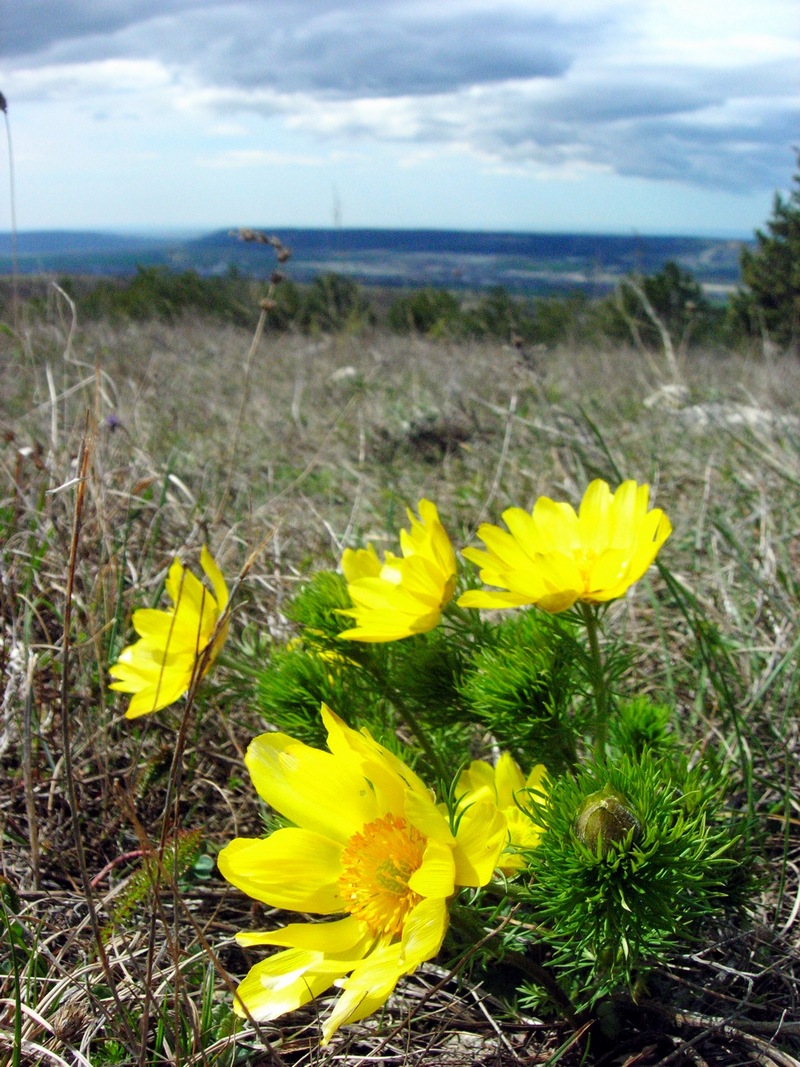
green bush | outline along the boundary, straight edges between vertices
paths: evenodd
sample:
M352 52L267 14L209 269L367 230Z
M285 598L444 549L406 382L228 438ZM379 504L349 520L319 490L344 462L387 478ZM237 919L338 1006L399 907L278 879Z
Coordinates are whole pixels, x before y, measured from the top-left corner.
M536 300L534 306L533 339L536 343L543 344L549 347L566 343L576 343L587 339L591 329L589 312L591 308L590 302L584 293L576 291L565 297L543 297Z
M479 301L475 307L465 315L465 332L474 336L493 338L506 342L522 341L527 342L534 340L535 324L531 315L528 301L513 298L503 286L497 286L489 290Z
M203 277L193 270L177 273L163 266L140 267L130 280L104 279L79 299L79 308L84 315L96 319L106 317L116 320L128 318L140 321L157 317L173 323L185 315L203 314L240 325L252 325L257 317L258 306L253 283L233 268L223 277Z
M374 314L368 298L356 282L349 278L335 273L327 273L317 277L303 295L297 312L299 325L305 330L315 332L338 332L344 330L353 332L374 322Z
M417 333L427 336L441 336L459 333L461 328L461 302L451 293L445 290L426 287L399 297L391 305L388 312L388 324L392 330L402 333Z
M711 306L693 275L673 261L668 261L659 273L643 277L631 276L630 283L622 282L613 296L601 301L597 307L597 322L603 335L613 341L635 340L649 348L659 349L662 343L660 330L636 289L639 289L676 346L686 347L690 341L697 342L710 340L725 314Z

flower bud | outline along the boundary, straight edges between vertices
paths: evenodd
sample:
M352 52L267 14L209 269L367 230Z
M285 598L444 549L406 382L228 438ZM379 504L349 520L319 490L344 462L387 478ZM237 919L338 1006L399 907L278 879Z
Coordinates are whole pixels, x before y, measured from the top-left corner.
M602 789L588 796L581 805L575 823L575 832L578 839L594 853L605 856L613 844L621 842L632 831L631 841L637 841L641 834L641 825L626 799L607 785Z

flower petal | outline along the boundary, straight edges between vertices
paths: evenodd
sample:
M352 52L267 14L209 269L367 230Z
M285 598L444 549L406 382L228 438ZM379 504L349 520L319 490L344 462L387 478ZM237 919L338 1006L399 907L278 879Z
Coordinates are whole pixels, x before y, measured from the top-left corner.
M503 591L487 590L469 590L460 596L457 602L460 607L464 607L489 610L523 606L529 605L532 601L528 595Z
M455 839L451 831L447 820L434 802L429 793L425 792L407 793L404 799L404 812L409 821L429 840L435 840L451 848L455 843Z
M332 1036L341 1025L359 1020L376 1011L385 1003L402 975L411 973L423 962L434 957L438 952L448 925L447 907L443 900L424 900L412 910L406 921L402 942L379 947L354 968L350 976L336 983L343 991L323 1029L323 1044L327 1044Z
M516 803L516 794L525 788L526 783L523 775L518 765L509 752L503 752L498 759L495 769L495 782L498 805L502 809L509 807Z
M370 544L366 549L359 549L355 550L348 548L344 551L341 562L342 570L347 582L354 582L365 577L376 577L380 574L381 564L374 547Z
M374 790L376 807L374 813L364 818L365 823L377 816L392 812L403 813L408 791L430 800L430 794L423 782L402 760L372 738L367 730L354 731L326 705L321 706L321 716L327 731L328 747L337 758L358 761L363 775L371 784Z
M351 916L331 922L299 923L290 924L277 930L243 932L236 935L236 941L243 946L268 945L311 950L342 958L343 953L352 953L374 940L360 921ZM357 957L363 956L363 950Z
M116 663L109 668L109 674L114 680L108 687L113 690L134 694L126 712L126 718L134 718L163 708L179 699L190 685L194 663L194 657L180 659L175 663L166 664L159 660L145 641L141 640L123 650Z
M147 687L133 694L125 713L125 718L131 719L160 710L174 703L182 697L189 687L191 679L180 678L176 675L165 679L160 685ZM123 689L121 684L116 684L109 687L127 692L132 691L127 687Z
M225 879L250 896L271 906L293 911L323 914L333 914L345 910L338 883L342 870L340 844L322 835L298 828L283 828L274 832L267 838L235 838L219 854L217 860L219 869Z
M176 559L171 566L165 584L165 588L173 603L175 612L179 612L185 616L187 621L192 618L200 619L210 595L208 591L199 579Z
M445 899L453 894L455 887L455 864L453 856L453 849L433 839L428 839L421 866L408 878L408 887L423 898L432 898Z
M482 799L496 799L495 770L490 763L482 760L473 760L466 769L461 772L456 787L456 799L460 800L467 795L479 794Z
M457 847L454 855L456 866L456 884L463 886L479 887L488 883L497 864L500 855L508 840L507 825L505 817L495 803L490 801L477 801L468 805L460 815L456 831Z
M147 642L148 646L160 649L163 654L185 654L194 655L202 645L202 637L199 617L192 617L192 625L187 626L185 617L179 621L175 613L152 609L145 608L134 611L132 618L132 625L141 638Z
M292 822L336 841L345 842L378 814L374 791L361 772L359 761L315 749L280 733L267 733L257 737L249 744L245 761L259 795L276 810Z
M449 914L446 902L441 899L430 898L422 901L412 910L405 923L402 938L402 959L409 970L414 969L421 963L434 957L439 951L449 924Z
M217 614L221 614L227 606L229 595L227 586L221 571L206 545L202 545L200 563L204 572L211 582L215 597Z
M327 960L321 953L291 949L276 954L252 967L237 989L234 1001L234 1011L241 1016L248 1014L257 1022L270 1021L309 1002L327 989L350 968L351 964L338 960Z

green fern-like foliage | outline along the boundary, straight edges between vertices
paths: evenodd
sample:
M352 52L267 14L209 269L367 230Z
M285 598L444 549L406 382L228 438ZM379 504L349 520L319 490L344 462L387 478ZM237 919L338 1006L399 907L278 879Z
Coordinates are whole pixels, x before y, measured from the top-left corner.
M308 581L303 583L286 608L287 618L296 625L308 643L315 642L319 648L335 649L342 647L337 636L350 625L349 619L338 612L351 606L345 579L342 575L330 570L321 570L314 573Z
M256 697L265 721L309 744L324 745L325 734L320 717L320 704L326 703L347 722L374 727L383 720L380 703L362 668L375 656L370 648L353 643L340 641L338 635L350 622L338 612L350 604L345 578L332 571L318 571L303 585L285 609L287 616L297 629L297 636L285 645L272 648L266 667L257 673Z
M326 734L320 716L320 706L324 702L351 725L366 725L374 730L385 718L380 701L362 667L341 653L307 647L301 638L300 642L274 650L267 668L258 675L257 698L265 721L298 739L318 747L324 747Z
M532 814L546 831L538 848L530 856L532 879L525 894L553 950L553 964L579 1007L588 1007L603 996L634 984L654 964L664 961L679 942L694 936L722 903L731 903L733 871L738 862L739 840L732 815L724 810L724 778L707 768L689 769L684 758L660 757L646 750L639 760L624 756L614 763L589 765L576 776L567 775L555 782L547 801Z
M463 650L442 627L427 633L413 636L386 646L386 677L396 699L412 706L420 722L433 731L448 725L456 725L464 720L464 704L458 689L458 682L465 668L466 659Z
M670 730L670 724L674 719L674 711L667 705L655 702L646 696L638 696L626 701L620 701L609 725L609 740L612 748L619 753L638 759L647 751L657 754L666 754L674 749L676 737Z
M305 584L287 607L287 616L297 627L297 637L281 647L272 648L267 667L257 675L257 698L265 720L309 744L324 745L325 737L319 714L320 704L325 702L350 725L367 728L375 737L391 747L395 735L409 743L408 721L413 721L428 737L432 750L448 754L442 764L449 766L454 742L470 732L464 725L463 704L457 686L468 653L441 628L389 643L341 640L338 635L353 622L340 611L350 604L345 580L335 572L319 571Z
M570 624L539 611L525 611L504 620L493 627L467 670L460 691L468 710L483 724L502 747L511 750L520 762L526 765L544 762L552 776L576 766L579 740L587 723L574 701L581 680L576 665L577 647L574 632Z

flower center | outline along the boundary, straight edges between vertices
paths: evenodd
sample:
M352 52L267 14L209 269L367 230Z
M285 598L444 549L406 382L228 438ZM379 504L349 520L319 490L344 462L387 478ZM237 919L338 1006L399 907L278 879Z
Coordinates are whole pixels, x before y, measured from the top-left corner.
M426 839L415 827L409 826L403 818L388 814L364 826L362 830L351 837L342 853L343 871L339 879L339 886L348 912L365 923L375 935L398 936L410 911L422 898L408 886L409 879L422 863Z

